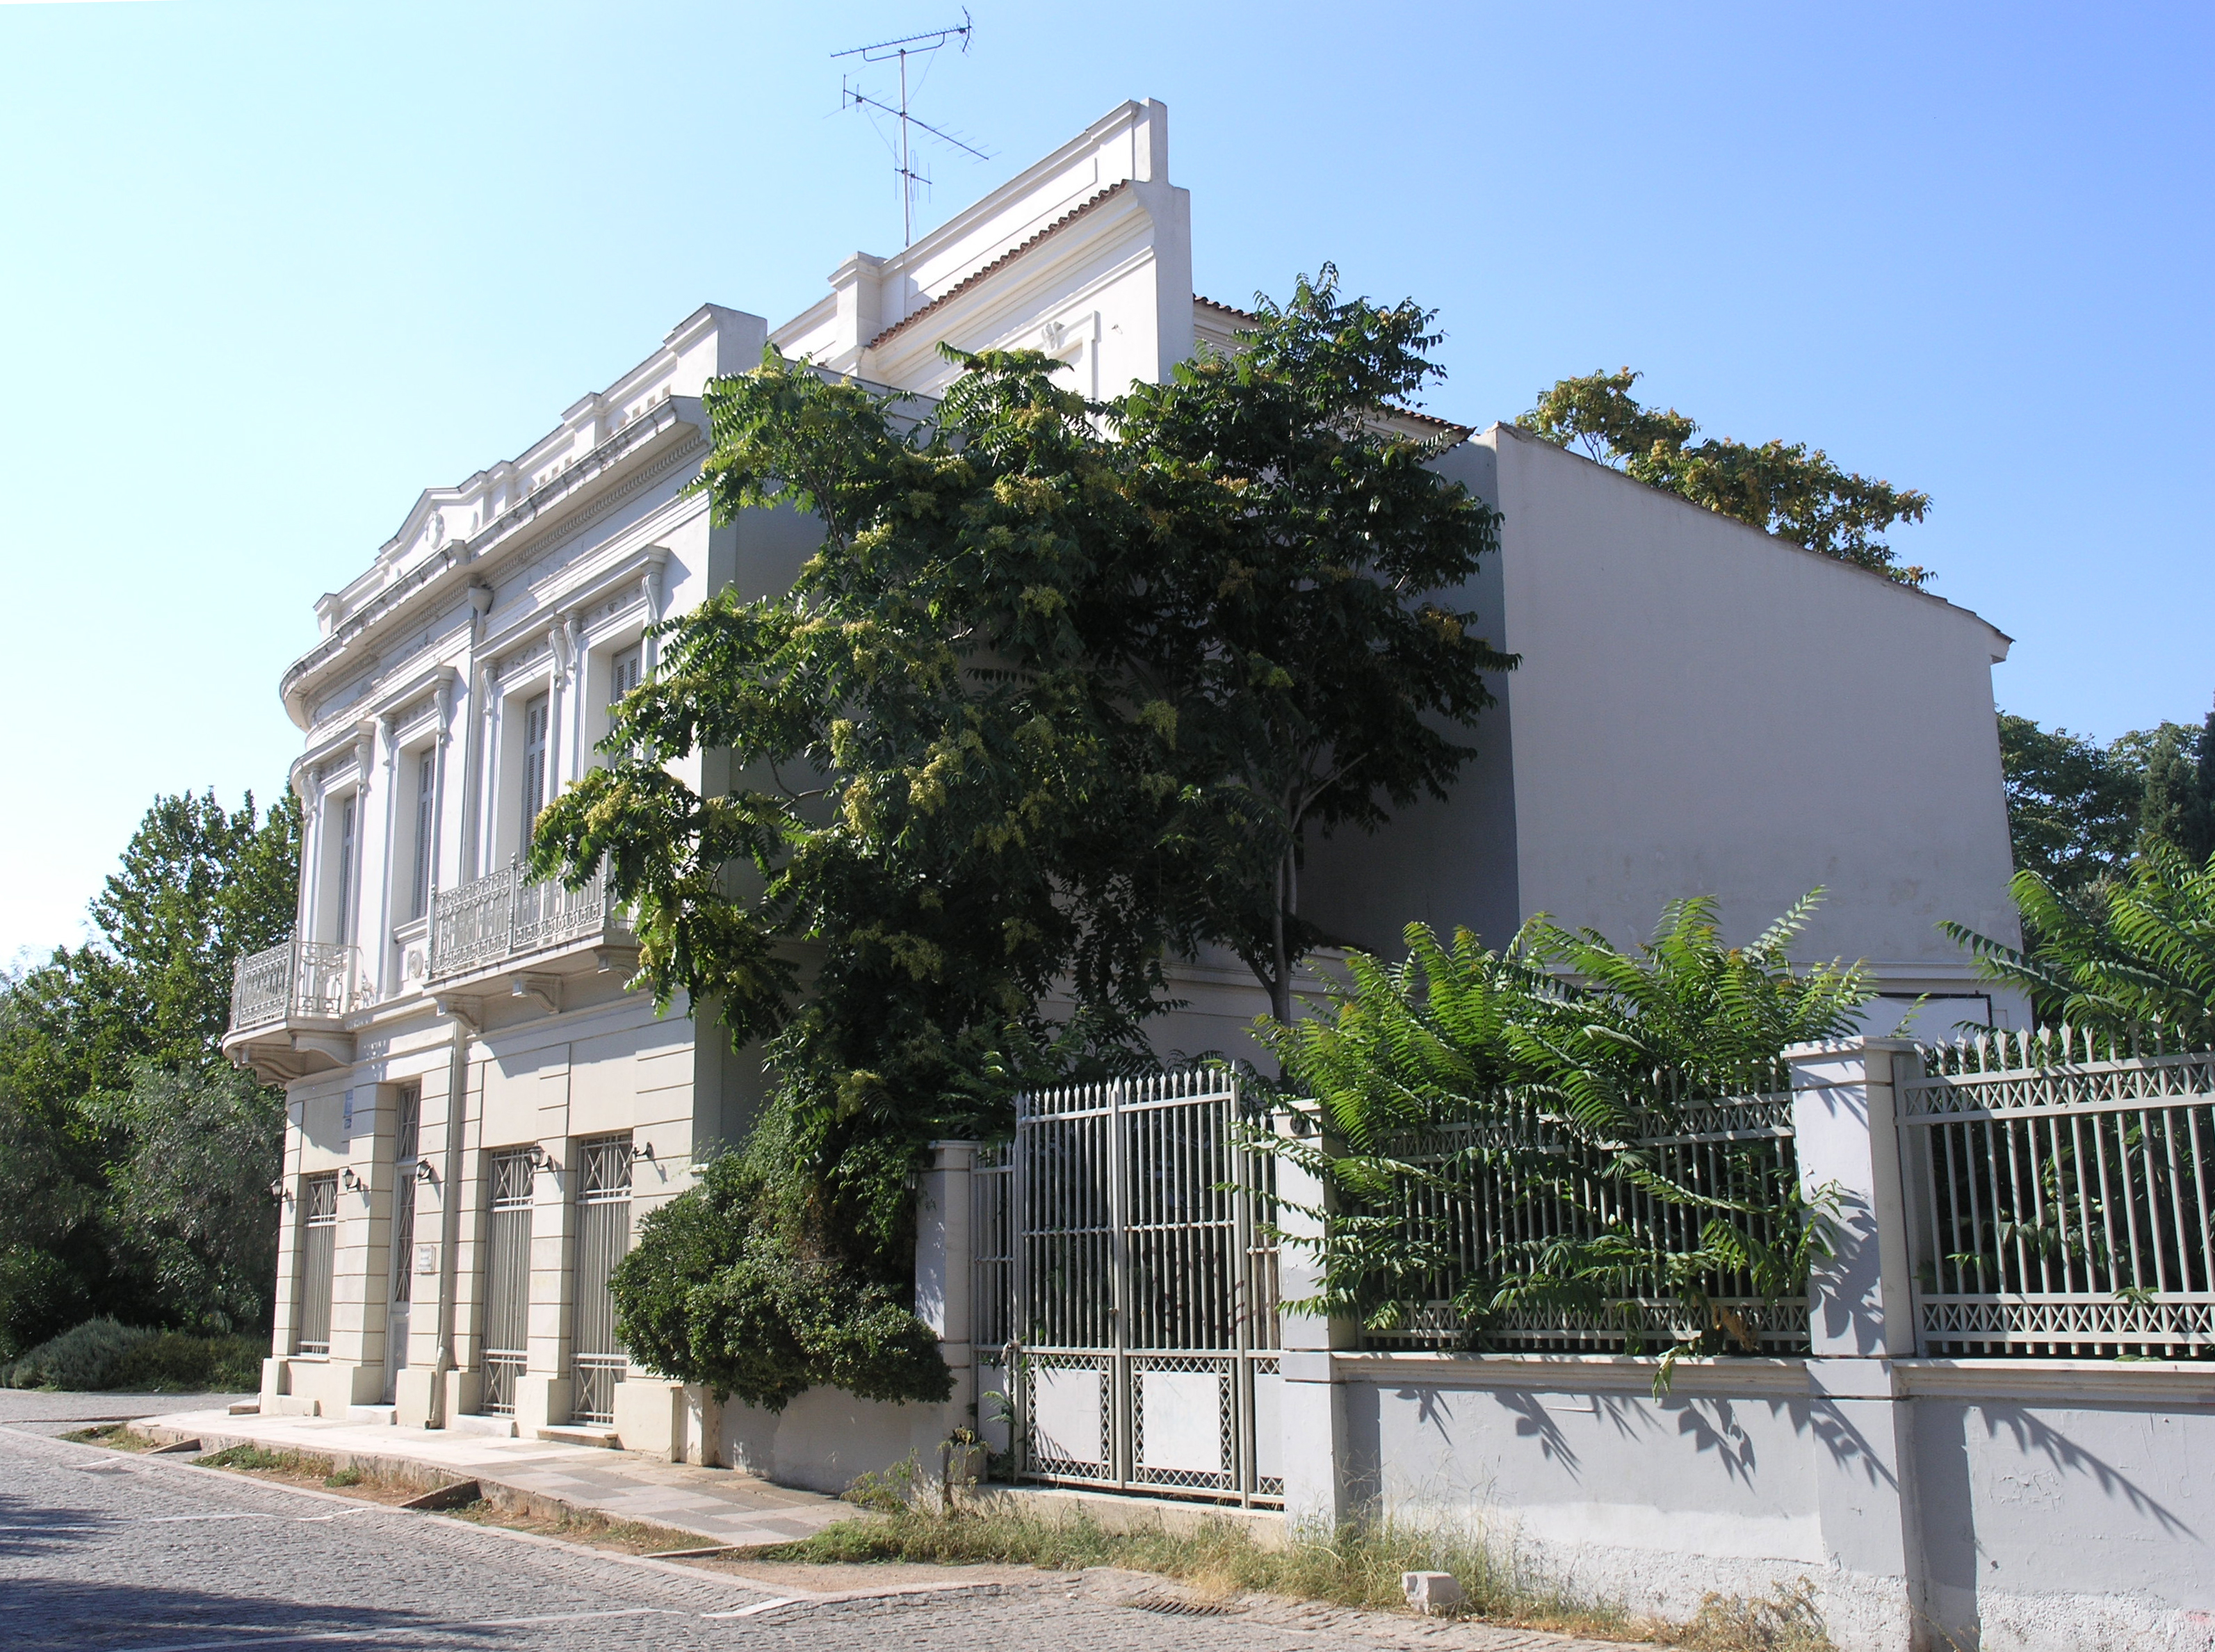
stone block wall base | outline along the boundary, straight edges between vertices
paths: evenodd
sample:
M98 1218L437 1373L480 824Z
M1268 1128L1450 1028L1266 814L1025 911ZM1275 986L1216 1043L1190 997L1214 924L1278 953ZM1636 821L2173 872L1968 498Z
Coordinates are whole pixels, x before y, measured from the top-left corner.
M447 1388L445 1414L450 1427L456 1417L477 1413L480 1408L482 1391L482 1373L476 1370L457 1370L445 1373Z
M433 1425L437 1385L435 1373L427 1368L410 1367L397 1373L395 1391L395 1423L401 1428L427 1428Z
M573 1384L570 1379L527 1372L516 1380L514 1419L518 1434L526 1438L535 1437L537 1429L567 1424L571 1421Z
M382 1366L294 1359L288 1362L288 1387L291 1396L318 1401L322 1416L344 1416L352 1406L374 1404L382 1400L385 1372Z
M683 1385L666 1379L630 1375L614 1388L614 1428L623 1447L676 1462L684 1461L684 1390Z

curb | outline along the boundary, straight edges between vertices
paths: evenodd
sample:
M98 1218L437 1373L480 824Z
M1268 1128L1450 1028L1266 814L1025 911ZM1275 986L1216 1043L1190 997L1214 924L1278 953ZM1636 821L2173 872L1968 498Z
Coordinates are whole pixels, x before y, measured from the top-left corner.
M776 1585L739 1573L709 1569L543 1534L458 1519L442 1513L411 1510L324 1489L250 1477L178 1458L160 1459L150 1453L120 1454L98 1446L81 1445L79 1450L155 1470L220 1477L226 1483L259 1485L306 1499L355 1509L376 1510L518 1543L555 1549L576 1556L640 1568L694 1582L704 1580L778 1600L779 1605L821 1606L916 1594L998 1594L1019 1587L999 1581L899 1583L858 1590L812 1591L788 1585ZM610 1518L602 1511L532 1494L521 1494L541 1505ZM248 1437L230 1439L200 1431L211 1453L233 1446L259 1444ZM350 1465L361 1466L376 1459L365 1453L305 1453L327 1456L338 1467L341 1456L350 1456ZM157 1432L181 1434L181 1430L130 1430L150 1439ZM420 1471L428 1465L413 1464Z

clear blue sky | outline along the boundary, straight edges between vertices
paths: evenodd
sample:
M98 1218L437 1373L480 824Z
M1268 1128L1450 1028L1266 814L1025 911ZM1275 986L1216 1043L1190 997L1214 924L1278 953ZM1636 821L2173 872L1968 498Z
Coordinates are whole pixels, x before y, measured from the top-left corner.
M2215 679L2209 515L2215 11L2206 7L1172 4L1048 5L974 0L974 50L936 64L917 105L995 157L934 153L933 223L1127 97L1160 97L1173 111L1173 175L1193 191L1199 287L1234 303L1331 258L1353 288L1438 307L1451 377L1430 405L1472 424L1512 416L1557 376L1627 364L1714 434L1808 439L1845 464L1934 494L1932 518L1894 544L2018 642L1995 679L2003 706L2101 735L2206 713ZM516 452L707 299L786 319L849 252L895 249L899 216L880 138L839 105L838 48L958 15L959 2L266 4L122 0L114 3L0 3L0 615L18 709L0 726L0 959L80 937L83 909L154 795L187 788L272 794L298 746L274 683L314 636L313 600L364 567L420 490Z

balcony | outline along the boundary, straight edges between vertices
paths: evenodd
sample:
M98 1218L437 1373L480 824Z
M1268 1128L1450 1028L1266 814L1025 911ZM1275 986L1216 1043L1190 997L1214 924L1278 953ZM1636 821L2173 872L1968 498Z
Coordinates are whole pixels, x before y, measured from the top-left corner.
M289 939L279 945L238 959L235 964L230 1024L222 1047L236 1064L252 1066L267 1081L282 1082L352 1064L353 1044L342 1023L361 995L355 949L350 945Z
M558 1009L561 979L584 968L604 970L629 964L637 944L609 899L604 866L579 888L566 888L557 881L532 881L519 864L514 864L432 898L426 984L444 1009L476 1021L479 1000L505 992L511 996L537 999L549 1012Z

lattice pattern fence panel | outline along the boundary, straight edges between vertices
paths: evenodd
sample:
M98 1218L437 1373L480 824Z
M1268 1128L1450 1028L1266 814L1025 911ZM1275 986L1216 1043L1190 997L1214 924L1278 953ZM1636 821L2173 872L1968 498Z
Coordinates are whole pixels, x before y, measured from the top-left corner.
M1698 1194L1776 1207L1796 1176L1789 1070L1761 1073L1761 1089L1733 1096L1687 1095L1657 1078L1653 1127L1629 1144L1592 1145L1541 1108L1502 1097L1485 1122L1443 1129L1394 1144L1391 1155L1433 1173L1434 1182L1405 1182L1396 1208L1406 1237L1442 1259L1414 1288L1423 1304L1390 1329L1363 1331L1365 1347L1445 1348L1477 1345L1502 1351L1617 1352L1674 1342L1714 1329L1659 1283L1621 1311L1599 1317L1563 1310L1526 1309L1495 1315L1480 1323L1453 1305L1465 1280L1514 1276L1514 1249L1565 1237L1595 1237L1615 1224L1661 1251L1697 1249L1703 1224L1718 1216L1713 1207L1672 1202L1606 1172L1611 1154L1635 1147L1666 1180ZM1719 1273L1702 1282L1709 1301L1746 1329L1765 1353L1802 1352L1808 1344L1805 1300L1777 1301L1758 1295L1751 1278ZM1766 1244L1785 1241L1780 1219L1742 1214L1726 1218ZM1558 1176L1561 1191L1543 1184Z
M1917 1277L1917 1328L1924 1353L1938 1355L2215 1358L2215 1052L2174 1048L2157 1032L2120 1039L2077 1029L1997 1034L1924 1051L1921 1073L1898 1084L1907 1214Z

